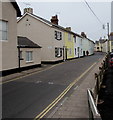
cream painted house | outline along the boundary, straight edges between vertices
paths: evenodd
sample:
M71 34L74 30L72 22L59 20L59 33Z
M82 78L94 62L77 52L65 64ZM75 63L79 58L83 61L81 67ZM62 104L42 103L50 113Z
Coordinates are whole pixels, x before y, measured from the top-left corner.
M106 39L101 39L103 38L99 39L99 41L96 41L95 44L95 51L100 52L106 52L107 54L108 50L108 40Z
M7 74L9 72L14 71L16 71L14 70L18 68L18 58L17 41L17 20L16 18L21 16L21 13L19 8L15 0L13 0L11 3L10 0L7 0L7 2L0 2L0 6L2 6L2 15L0 17L0 46L2 46L2 49L0 51L0 62L3 64L0 64L0 72L3 74Z
M36 66L41 66L41 47L27 38L25 37L18 36L18 47L17 45L18 50L18 54L19 60L18 58L19 62L19 70L25 70L31 68L38 67Z
M58 20L57 15L52 17L51 22L48 21L40 17L33 14L33 9L31 8L27 8L25 9L25 13L19 20L18 18L17 24L18 36L22 36L26 37L31 40L37 44L42 47L41 52L41 61L44 62L55 62L62 61L64 58L64 45L63 34L64 28L58 25Z

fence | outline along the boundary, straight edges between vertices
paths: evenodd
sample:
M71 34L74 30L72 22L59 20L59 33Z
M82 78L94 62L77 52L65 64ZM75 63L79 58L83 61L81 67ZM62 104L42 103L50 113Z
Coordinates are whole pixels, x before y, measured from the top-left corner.
M93 89L91 90L92 89L87 89L88 102L89 112L89 116L90 120L94 120L96 117L96 120L102 120L100 115L97 109L98 99L99 92L100 90L104 75L105 71L108 67L108 56L107 54L104 61L103 59L103 63L102 61L100 68L99 66L99 70L96 74L95 72L95 78L96 82L95 80L95 85Z

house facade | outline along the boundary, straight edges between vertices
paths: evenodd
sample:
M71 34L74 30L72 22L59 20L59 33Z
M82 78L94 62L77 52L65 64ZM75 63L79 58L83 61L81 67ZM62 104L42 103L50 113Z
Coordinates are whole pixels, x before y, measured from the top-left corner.
M17 41L17 23L16 18L21 16L21 13L19 8L16 2L15 1L15 0L12 1L14 2L12 2L9 0L9 2L0 2L0 6L2 6L2 15L0 17L0 37L1 35L0 42L0 46L2 46L2 50L0 50L0 60L2 61L0 65L0 72L3 73L8 72L8 70L12 70L12 71L16 69L18 66L18 58Z
M73 59L75 57L74 54L74 39L75 41L74 33L71 32L71 28L69 27L65 29L68 31L64 31L64 41L65 45L64 45L66 49L66 59Z
M57 16L53 16L50 23L49 21L48 21L35 15L32 12L32 14L28 11L18 20L17 24L18 36L24 36L31 40L42 47L41 52L41 61L44 62L53 62L62 61L64 58L64 51L63 53L64 45L64 39L63 41L64 36L62 28L58 25L58 21ZM31 9L30 10L31 12Z
M109 44L110 48L110 52L113 52L113 32L111 32L110 35L110 39L109 43L110 45Z
M82 49L83 53L83 56L89 55L93 55L94 53L94 48L95 44L92 40L88 39L85 33L83 32L82 31L81 36L83 37L82 40L83 38L82 42L82 46L83 50Z
M95 43L95 51L100 52L106 52L107 54L108 50L108 41L109 40L100 38L98 42L97 40Z
M77 34L75 34L75 45L74 46L75 50L74 55L75 53L75 58L83 57L83 40L82 36L81 36Z

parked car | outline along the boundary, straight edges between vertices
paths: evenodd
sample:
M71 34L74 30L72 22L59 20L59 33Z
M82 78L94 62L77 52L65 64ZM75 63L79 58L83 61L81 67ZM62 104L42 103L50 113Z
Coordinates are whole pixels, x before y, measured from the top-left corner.
M110 62L110 67L113 67L113 56L111 59L110 57L109 64Z
M113 58L113 52L111 52L110 55L111 58Z

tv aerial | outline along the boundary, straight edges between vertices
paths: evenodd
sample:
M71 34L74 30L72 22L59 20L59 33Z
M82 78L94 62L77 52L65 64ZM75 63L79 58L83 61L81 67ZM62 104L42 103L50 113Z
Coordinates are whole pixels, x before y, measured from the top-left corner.
M23 2L26 6L27 8L31 6L31 4L27 2Z

